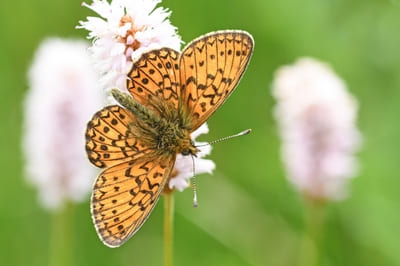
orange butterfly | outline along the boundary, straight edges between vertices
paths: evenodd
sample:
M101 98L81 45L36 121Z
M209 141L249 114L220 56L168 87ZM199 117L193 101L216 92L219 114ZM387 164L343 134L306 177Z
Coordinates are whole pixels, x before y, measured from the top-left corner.
M189 43L181 53L169 48L163 48L144 53L138 61L134 63L127 82L127 87L132 97L115 89L111 93L123 107L116 105L108 106L97 112L88 124L86 132L86 150L89 160L96 166L104 169L96 179L91 200L91 213L99 237L108 247L118 247L130 238L141 226L148 217L168 181L177 154L194 155L199 151L193 144L190 134L206 121L227 98L235 88L246 68L253 50L253 37L245 31L230 30L213 32L202 36Z

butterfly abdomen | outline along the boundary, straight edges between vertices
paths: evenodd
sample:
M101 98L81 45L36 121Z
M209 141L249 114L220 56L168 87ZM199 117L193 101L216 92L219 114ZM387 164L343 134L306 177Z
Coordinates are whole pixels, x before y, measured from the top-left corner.
M115 99L124 107L128 109L134 115L140 120L152 128L156 128L157 126L160 122L160 118L156 116L153 112L135 100L134 98L127 94L122 92L117 89L112 89L112 94Z

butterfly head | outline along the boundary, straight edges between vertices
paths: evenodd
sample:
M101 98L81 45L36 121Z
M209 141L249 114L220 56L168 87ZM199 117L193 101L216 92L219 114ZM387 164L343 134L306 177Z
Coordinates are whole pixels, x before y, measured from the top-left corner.
M195 156L199 151L199 149L195 147L193 142L190 138L190 137L181 140L178 146L178 150L177 153L180 153L184 156L192 155Z

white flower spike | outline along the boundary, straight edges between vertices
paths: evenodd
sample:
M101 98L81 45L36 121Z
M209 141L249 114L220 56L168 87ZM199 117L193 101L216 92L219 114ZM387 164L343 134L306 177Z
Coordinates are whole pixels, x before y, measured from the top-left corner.
M34 186L38 187L40 199L44 206L51 209L62 207L62 203L66 200L78 201L84 199L90 193L96 170L88 164L84 149L85 141L83 135L88 119L92 116L93 112L100 107L104 99L98 91L97 76L94 71L90 56L87 52L88 43L81 41L52 38L44 41L39 47L29 72L29 78L30 88L26 96L24 110L25 115L23 147L26 159L26 173L29 180Z
M180 37L177 33L177 29L170 23L169 18L171 12L166 9L160 7L156 7L160 0L112 0L110 3L105 0L95 0L90 5L83 3L82 5L87 7L99 14L103 18L95 17L87 17L87 21L80 21L78 28L83 28L89 31L88 38L93 40L93 45L89 48L93 55L96 63L96 67L102 76L101 81L101 86L109 92L109 89L116 87L126 92L126 83L127 75L132 66L133 62L139 58L146 51L163 47L168 47L179 51L182 41Z
M286 166L287 173L290 180L298 189L309 197L318 200L339 200L346 196L346 182L354 176L357 168L357 161L353 154L360 148L361 136L356 126L356 119L358 107L356 99L348 92L345 83L332 70L328 65L311 58L301 58L294 65L281 67L276 73L273 85L273 94L277 100L277 104L275 108L275 116L280 128L280 133L282 141L282 159Z

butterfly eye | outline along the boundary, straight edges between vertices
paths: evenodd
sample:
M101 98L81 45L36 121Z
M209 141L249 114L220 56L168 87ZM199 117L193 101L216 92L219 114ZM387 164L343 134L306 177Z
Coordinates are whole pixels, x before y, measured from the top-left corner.
M190 153L189 149L185 149L182 151L182 155L185 156L189 155Z

